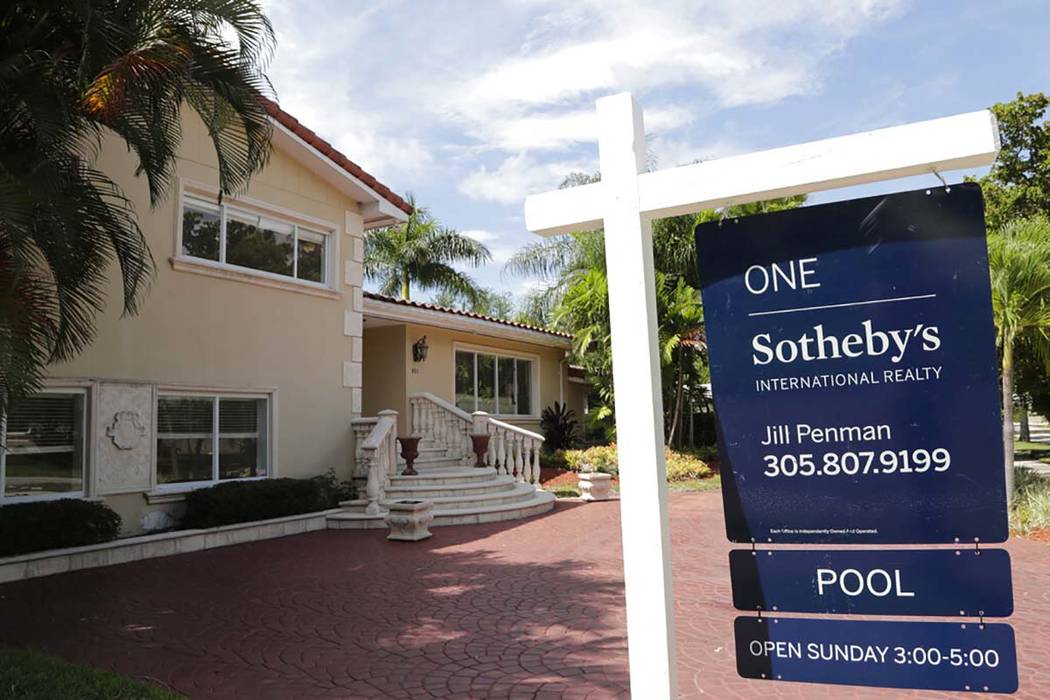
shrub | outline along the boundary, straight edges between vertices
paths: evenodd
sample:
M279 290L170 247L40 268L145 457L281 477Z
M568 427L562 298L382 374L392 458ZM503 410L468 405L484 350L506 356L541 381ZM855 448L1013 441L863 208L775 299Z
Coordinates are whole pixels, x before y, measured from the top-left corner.
M573 471L589 471L607 473L614 475L618 475L618 468L616 444L591 447L583 450L569 450L565 452L565 457L567 468Z
M188 528L205 528L244 522L256 521L324 510L336 506L340 498L339 489L333 486L334 474L331 479L327 476L304 479L287 478L229 482L190 492L186 498L186 511L182 526Z
M35 652L13 649L1 649L0 654L0 696L25 700L55 700L64 699L91 700L178 700L182 697L152 684L123 677L107 671L73 664Z
M1020 534L1027 534L1035 530L1050 528L1050 479L1029 469L1017 469L1015 476L1015 489L1010 516L1010 528Z
M105 504L75 499L56 499L58 500L17 503L0 507L0 556L9 556L44 550L66 548L100 543L117 539L121 525L121 517Z
M564 451L561 457L567 469L574 471L590 471L606 473L618 476L618 458L615 444L593 447L582 450L572 450ZM702 479L712 476L712 471L706 463L695 454L677 451L667 448L665 454L668 481L676 481Z
M665 454L667 481L676 482L688 480L701 480L712 476L712 471L708 465L698 457L692 454L666 449Z
M578 425L574 411L565 405L555 401L553 405L546 408L542 411L540 424L545 440L544 444L547 449L555 451L574 447L578 439Z

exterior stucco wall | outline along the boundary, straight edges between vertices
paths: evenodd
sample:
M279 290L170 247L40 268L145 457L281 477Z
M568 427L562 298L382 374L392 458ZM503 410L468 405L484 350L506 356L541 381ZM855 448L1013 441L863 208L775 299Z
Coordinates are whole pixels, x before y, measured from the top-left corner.
M534 408L535 418L500 418L511 423L539 433L539 417L543 409L560 399L566 366L564 362L564 349L427 326L407 324L405 336L405 356L408 367L406 389L408 395L419 392L430 392L454 404L454 352L457 345L495 352L503 351L532 357L537 360L538 380L538 403ZM429 350L427 360L419 363L412 361L411 345L425 334Z
M120 183L133 203L156 262L157 274L138 315L121 319L119 277L113 269L106 310L97 319L97 337L87 350L72 361L50 368L52 380L115 380L146 383L156 387L273 392L272 423L274 442L270 474L293 477L312 476L333 468L340 477L348 476L352 451L349 421L361 405L361 330L360 255L363 250L360 205L282 152L274 151L266 168L253 178L244 197L331 224L334 230L328 253L334 257L334 292L325 297L173 268L180 201L176 191L151 209L144 178L134 176L135 159L121 142L108 139L96 165ZM214 152L202 123L187 112L177 169L178 178L214 188L219 184ZM106 498L123 516L127 532L138 531L143 514L160 507L177 512L179 505L149 506L141 492ZM88 484L103 464L89 464ZM106 422L110 417L101 414L92 420Z
M399 435L407 435L410 429L407 408L406 375L407 370L406 359L405 326L400 325L369 328L366 322L364 341L363 416L377 416L379 411L391 409L398 411Z
M568 408L574 411L576 419L582 432L585 423L585 413L587 396L591 388L589 384L584 384L576 382L567 382L566 385L565 395Z

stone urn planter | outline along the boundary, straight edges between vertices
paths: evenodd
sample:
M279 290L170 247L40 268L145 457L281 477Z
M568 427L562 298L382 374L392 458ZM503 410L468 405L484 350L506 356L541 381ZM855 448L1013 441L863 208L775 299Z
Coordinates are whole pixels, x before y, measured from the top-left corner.
M390 529L387 539L397 541L418 541L431 537L431 533L428 529L434 518L432 501L424 500L400 500L389 503L385 521Z
M609 500L612 496L612 475L598 472L581 472L579 475L579 488L582 500L589 501L600 501Z
M487 452L491 436L487 434L471 434L472 446L473 451L476 457L475 468L485 468L484 459Z
M414 467L414 460L419 456L418 447L422 437L416 436L408 436L404 437L396 437L401 446L400 456L405 460L405 468L401 473L405 476L414 476L418 474Z

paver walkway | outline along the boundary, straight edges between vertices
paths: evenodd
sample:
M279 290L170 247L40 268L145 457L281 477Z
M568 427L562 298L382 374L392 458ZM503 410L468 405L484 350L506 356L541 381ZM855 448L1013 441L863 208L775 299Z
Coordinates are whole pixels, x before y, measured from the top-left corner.
M436 528L433 539L417 544L387 543L382 531L326 531L0 586L0 644L25 645L133 676L153 678L194 698L603 698L628 696L617 502L594 504L560 503L553 513L533 520L473 527ZM911 693L800 684L744 681L736 677L732 648L732 609L719 495L672 494L671 507L681 689L686 698L944 698L943 693ZM1050 545L1016 540L1009 545L1014 561L1017 638L1021 667L1021 698L1050 698ZM634 698L645 698L644 689L635 689Z

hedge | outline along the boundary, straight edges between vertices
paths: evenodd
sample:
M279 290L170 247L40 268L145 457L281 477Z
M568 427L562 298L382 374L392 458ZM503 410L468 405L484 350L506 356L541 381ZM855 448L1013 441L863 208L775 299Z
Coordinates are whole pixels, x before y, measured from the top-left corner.
M344 487L334 482L334 476L327 476L308 479L285 478L221 483L212 487L195 490L186 494L186 510L182 525L186 528L203 528L282 517L325 510L336 507L339 501L349 496Z
M178 700L183 697L155 685L128 678L103 670L72 664L40 653L16 649L0 649L0 697L24 700Z
M71 498L11 504L0 507L0 557L10 556L51 549L58 549L102 543L117 539L121 525L121 517L105 504Z

